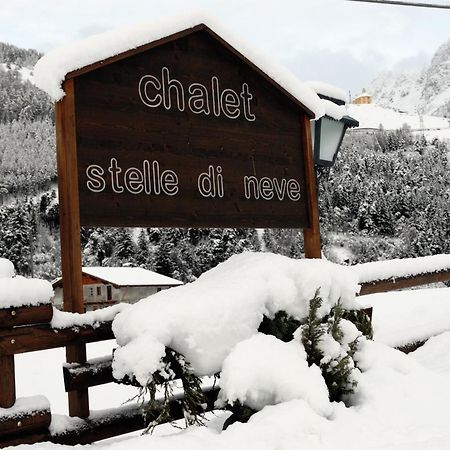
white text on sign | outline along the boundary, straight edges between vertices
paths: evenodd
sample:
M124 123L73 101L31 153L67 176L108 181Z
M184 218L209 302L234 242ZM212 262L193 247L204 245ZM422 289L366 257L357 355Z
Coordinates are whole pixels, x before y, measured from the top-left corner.
M224 116L230 119L236 119L243 116L247 121L255 121L256 117L251 111L251 101L254 97L249 91L248 83L243 83L239 93L232 89L222 89L218 77L213 76L208 86L201 83L191 83L186 89L180 81L175 78L171 78L168 67L163 67L159 78L153 75L143 75L139 81L138 90L141 101L147 106L151 108L163 107L168 110L174 108L180 111L190 110L192 113L209 115L212 114L217 117Z
M124 170L119 166L116 158L111 158L107 168L94 164L88 166L86 170L87 181L86 186L92 193L99 193L110 190L116 194L130 193L135 194L176 196L180 192L179 185L179 178L176 172L170 169L162 170L158 161L152 161L144 160L141 167L130 167ZM293 178L263 177L259 178L254 175L244 175L242 181L243 195L246 200L282 200L299 201L301 197L301 187L299 181ZM224 174L222 167L209 165L207 170L199 174L197 178L197 190L203 198L223 198L225 194Z

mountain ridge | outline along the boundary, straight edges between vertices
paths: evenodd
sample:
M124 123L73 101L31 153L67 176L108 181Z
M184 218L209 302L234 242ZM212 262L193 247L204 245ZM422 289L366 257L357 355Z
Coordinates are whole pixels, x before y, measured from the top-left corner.
M429 64L420 71L391 71L383 72L373 80L369 86L368 91L372 94L374 103L379 106L392 109L411 114L424 114L436 116L450 117L450 39L437 49Z

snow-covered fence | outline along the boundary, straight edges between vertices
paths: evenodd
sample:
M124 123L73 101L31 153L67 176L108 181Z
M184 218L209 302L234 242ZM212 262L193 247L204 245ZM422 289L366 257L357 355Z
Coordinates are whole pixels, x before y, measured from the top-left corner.
M82 314L64 313L53 309L45 298L46 286L40 286L42 295L37 295L36 289L22 279L13 283L11 273L1 276L6 270L0 258L0 281L3 289L0 295L0 448L11 445L44 441L68 444L83 444L145 428L141 405L133 405L92 413L87 419L67 418L60 425L55 421L49 426L52 419L50 406L45 398L39 397L16 400L14 355L21 353L113 339L112 322L116 314L130 305L118 305L102 310ZM369 263L347 269L357 271L357 278L362 285L362 293L385 291L450 279L450 254L431 257ZM118 381L112 377L112 357L102 358L82 364L66 364L63 368L66 392L76 392L94 386ZM173 420L183 418L183 411L179 400L183 397L174 397L169 403L170 415ZM205 411L212 410L219 390L213 387L204 390L206 401ZM12 288L18 286L22 287L12 296ZM158 417L158 406L151 411ZM279 285L273 285L274 290L279 290ZM27 295L34 300L26 301Z
M51 412L49 403L45 397L16 398L14 355L28 352L113 339L112 320L115 314L128 305L123 305L84 314L63 313L52 308L51 304L0 308L0 447L46 441L68 445L84 444L146 428L142 412L143 405L137 404L92 413L86 420L78 418L66 418L62 426L52 422ZM89 361L84 364L64 364L63 369L66 392L71 392L102 384L113 382L110 357ZM180 401L181 397L174 396L169 405L170 415L174 420L183 418L183 412ZM213 387L204 390L206 405L205 411L213 410L219 388ZM154 408L153 413L158 417L158 409ZM151 417L146 418L151 421Z
M415 258L397 259L359 264L352 267L357 273L361 287L360 295L384 292L446 281L450 281L450 255L444 254Z

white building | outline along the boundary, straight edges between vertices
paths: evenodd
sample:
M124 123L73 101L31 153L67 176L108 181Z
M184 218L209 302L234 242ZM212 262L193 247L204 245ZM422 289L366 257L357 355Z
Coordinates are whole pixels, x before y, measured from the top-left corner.
M82 267L82 274L83 292L85 307L86 310L93 310L118 303L122 302L133 303L143 298L147 297L165 289L183 284L182 282L146 269L135 267ZM55 294L52 300L54 305L62 310L63 296L62 290L63 282L62 278L58 278L52 283Z

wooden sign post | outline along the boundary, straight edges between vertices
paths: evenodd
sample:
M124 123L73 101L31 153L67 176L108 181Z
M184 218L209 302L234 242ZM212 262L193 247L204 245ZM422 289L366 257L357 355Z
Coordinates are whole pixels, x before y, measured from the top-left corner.
M65 311L84 311L81 278L80 226L217 227L304 228L306 257L320 257L320 241L318 230L317 196L311 146L310 119L315 116L308 108L205 25L199 25L67 74L64 84L65 96L56 109L59 187L60 191L62 271ZM70 398L71 414L85 416L89 413L87 391L74 393ZM85 361L85 348L78 346L67 349L68 362Z

